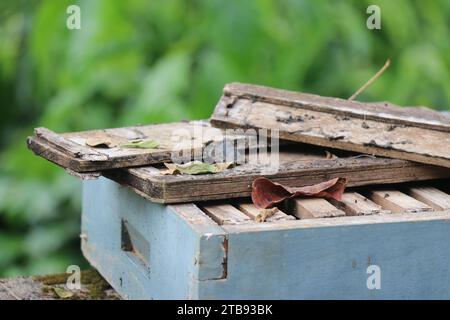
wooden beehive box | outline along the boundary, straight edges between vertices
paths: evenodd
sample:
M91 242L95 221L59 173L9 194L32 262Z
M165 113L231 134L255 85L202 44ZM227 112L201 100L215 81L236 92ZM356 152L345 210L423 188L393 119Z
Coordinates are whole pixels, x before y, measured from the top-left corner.
M227 85L210 121L195 121L57 134L47 128L38 128L28 140L28 147L38 155L64 168L71 174L85 179L103 176L100 180L83 182L82 248L86 257L123 297L147 299L292 299L305 298L338 299L450 298L449 280L450 200L448 185L450 174L450 117L425 108L403 108L387 103L366 103L299 93L259 86L235 83ZM299 199L288 202L265 222L255 221L261 212L248 202L254 180L262 176L291 187L312 185L337 177L347 179L349 189L341 202L318 199ZM249 161L213 174L195 175L166 175L164 162L174 162L179 153L187 155L185 160L202 159L226 164L237 160L216 158L224 151L226 155L253 151L252 134L238 129L262 129L262 138L270 132L270 152L279 155L275 171L268 172L263 164ZM135 149L134 143L153 142L150 147ZM280 147L272 141L273 134L281 139ZM238 130L230 135L224 134L231 128ZM411 181L415 184L391 185Z
M86 257L124 298L137 299L394 299L450 299L450 273L449 266L450 246L450 199L447 182L377 187L358 187L347 191L340 205L321 199L305 199L292 201L265 222L260 223L253 220L256 212L249 202L233 201L193 203L169 205L153 203L138 195L130 189L105 178L83 182L82 249ZM379 289L368 286L374 265L379 272Z

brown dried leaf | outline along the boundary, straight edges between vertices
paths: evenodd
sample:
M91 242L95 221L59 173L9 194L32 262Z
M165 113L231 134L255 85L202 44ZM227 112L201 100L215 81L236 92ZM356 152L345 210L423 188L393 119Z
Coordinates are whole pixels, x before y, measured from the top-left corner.
M105 135L96 135L86 139L85 144L88 146L96 148L113 148L119 145L121 141L117 138L111 136Z
M276 204L286 199L300 196L315 197L329 199L334 199L341 202L342 195L345 189L347 182L347 178L336 178L314 185L295 188L284 186L278 183L273 182L266 178L256 178L252 184L252 192L251 196L254 204L257 208L262 208L264 209L272 207Z

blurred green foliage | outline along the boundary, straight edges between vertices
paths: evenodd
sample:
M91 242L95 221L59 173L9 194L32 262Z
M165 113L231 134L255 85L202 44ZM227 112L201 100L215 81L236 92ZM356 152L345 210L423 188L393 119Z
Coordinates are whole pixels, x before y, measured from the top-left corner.
M426 105L441 109L450 108L450 4L449 0L433 1L349 1L255 0L249 1L121 0L25 0L27 1L0 1L0 96L1 106L0 129L0 276L64 271L69 264L85 264L80 252L78 236L80 220L80 182L55 166L33 155L25 146L26 136L32 134L33 127L45 126L57 131L81 130L146 123L206 118L210 115L225 83L234 81L249 82L339 97L348 97L378 70L389 56L393 64L378 81L358 98L364 101L386 100L405 105ZM369 4L377 4L381 7L382 30L366 29L366 9ZM81 30L67 30L66 25L66 7L77 3L81 8Z

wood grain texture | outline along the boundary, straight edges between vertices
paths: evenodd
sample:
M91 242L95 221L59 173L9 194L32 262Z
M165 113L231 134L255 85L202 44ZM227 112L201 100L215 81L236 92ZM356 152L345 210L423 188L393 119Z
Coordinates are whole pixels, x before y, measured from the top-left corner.
M430 206L436 210L446 210L450 209L450 195L436 188L432 187L413 187L407 190L409 195L422 202Z
M349 181L348 186L356 186L404 182L437 179L442 179L450 176L450 170L401 160L378 158L356 158L352 157L333 159L318 159L306 160L302 159L302 151L297 151L297 161L293 161L291 156L289 162L284 162L281 156L279 172L268 174L264 173L263 167L248 164L240 165L217 174L195 175L162 175L160 168L150 166L141 168L110 171L102 173L107 177L122 184L127 185L142 192L152 201L164 203L170 203L224 199L251 196L251 183L258 177L264 176L284 185L294 187L299 187L319 183L337 177L346 177Z
M394 213L419 213L433 211L433 208L407 195L400 191L396 190L388 189L381 190L371 191L370 196L371 200L388 210L390 210Z
M342 197L342 201L337 201L333 199L328 200L334 205L345 212L349 216L369 215L378 214L387 214L391 212L389 210L385 210L379 205L373 202L367 198L360 194L356 192L345 192Z
M82 173L87 172L96 172L109 169L141 166L169 161L175 157L181 156L190 160L196 156L214 157L213 151L229 141L235 141L244 137L240 135L225 134L222 130L211 127L207 121L193 121L164 124L146 125L140 126L77 132L57 134L46 128L35 128L35 135L27 139L28 147L36 154L74 172ZM94 136L98 139L113 139L122 143L137 139L147 139L155 141L160 145L156 149L122 148L118 146L110 148L96 148L86 145L86 141Z
M293 200L295 204L295 216L300 219L306 219L329 218L343 216L346 214L341 210L338 209L325 199L315 198L300 198Z
M208 213L213 220L220 225L228 224L251 223L252 221L249 216L244 213L236 208L229 204L214 204L210 205L205 205L201 207L204 211Z
M263 87L236 84L225 88L224 95L218 103L210 121L212 125L221 128L259 128L278 131L281 139L358 152L414 161L446 167L450 167L450 117L431 110L420 108L403 109L383 104L365 104L352 101L301 94Z
M361 102L333 97L327 97L311 94L279 89L258 85L239 83L232 83L225 85L223 92L228 109L232 107L231 104L241 98L281 105L290 106L307 110L324 112L338 115L355 117L366 120L378 120L386 123L399 124L403 124L422 128L438 130L450 132L450 115L430 109L426 107L403 107L387 102L372 102L374 103Z

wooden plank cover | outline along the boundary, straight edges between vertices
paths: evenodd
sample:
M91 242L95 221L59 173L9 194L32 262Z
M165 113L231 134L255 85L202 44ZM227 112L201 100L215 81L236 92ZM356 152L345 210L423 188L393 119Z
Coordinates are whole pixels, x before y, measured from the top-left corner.
M372 191L370 195L371 200L386 209L390 210L394 213L417 213L433 211L433 208L422 202L397 190L389 189L384 190L380 190Z
M77 173L94 172L108 169L141 166L169 161L173 153L180 152L195 154L203 152L206 146L212 150L214 145L223 143L224 137L222 130L211 127L207 121L193 121L164 124L144 125L140 126L57 134L45 128L35 128L35 136L27 138L28 147L35 153L67 169L69 173L77 175ZM111 137L123 143L136 139L152 139L160 145L157 149L119 148L121 147L105 148L96 148L86 145L86 140L93 137ZM226 138L235 139L242 138L242 135L231 136L227 133Z
M223 95L218 104L210 121L212 125L221 128L250 128L279 129L280 138L288 140L352 151L414 161L442 166L450 167L450 116L422 107L414 107L403 108L387 103L365 103L300 93L253 85L234 83L225 86Z
M130 187L152 201L164 203L172 203L224 199L250 196L252 183L255 178L263 176L288 186L302 186L314 184L336 177L346 177L349 181L348 186L370 185L446 178L450 177L450 170L403 160L383 158L354 156L350 155L344 156L334 159L326 159L324 150L301 144L291 147L280 146L279 171L267 174L262 166L249 163L240 165L216 174L194 175L162 175L160 166L151 166L103 172L104 176Z

